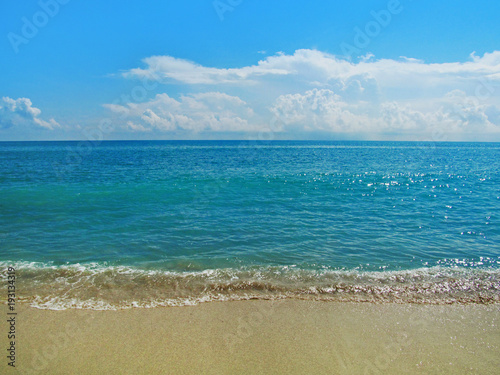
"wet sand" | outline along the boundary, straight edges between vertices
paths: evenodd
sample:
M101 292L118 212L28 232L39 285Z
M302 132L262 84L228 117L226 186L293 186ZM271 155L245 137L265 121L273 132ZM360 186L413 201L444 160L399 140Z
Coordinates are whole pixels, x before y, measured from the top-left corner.
M497 374L500 367L500 305L429 305L315 302L298 300L270 301L213 302L193 306L112 311L69 310L59 311L40 310L23 305L17 305L16 327L16 369L9 367L4 354L0 368L1 374L291 374ZM5 353L9 346L7 336L8 328L6 306L2 305L1 343Z

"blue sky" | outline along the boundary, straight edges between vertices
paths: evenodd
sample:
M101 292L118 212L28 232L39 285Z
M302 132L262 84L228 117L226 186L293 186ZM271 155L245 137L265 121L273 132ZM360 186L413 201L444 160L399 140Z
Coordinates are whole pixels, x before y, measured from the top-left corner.
M428 1L424 0L356 1L235 0L133 1L54 0L30 1L3 0L0 5L0 140L131 139L390 139L437 141L458 140L500 140L500 4L495 1Z

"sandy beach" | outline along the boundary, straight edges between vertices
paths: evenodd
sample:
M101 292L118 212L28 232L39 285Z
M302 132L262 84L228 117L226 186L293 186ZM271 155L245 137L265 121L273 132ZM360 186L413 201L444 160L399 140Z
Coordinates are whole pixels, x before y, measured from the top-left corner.
M294 300L268 301L250 301L205 303L195 306L109 311L76 310L52 311L35 309L25 305L17 305L15 369L7 365L8 359L4 356L0 369L2 374L275 374L473 374L495 374L500 365L500 305L423 305L405 304L335 303ZM2 345L6 350L9 346L6 333L2 338ZM7 319L2 319L3 331L8 332ZM3 317L7 316L6 306L2 305Z
M500 1L256 1L244 0L170 1L129 1L1 0L0 87L0 344L0 375L356 375L449 374L500 375L500 10Z

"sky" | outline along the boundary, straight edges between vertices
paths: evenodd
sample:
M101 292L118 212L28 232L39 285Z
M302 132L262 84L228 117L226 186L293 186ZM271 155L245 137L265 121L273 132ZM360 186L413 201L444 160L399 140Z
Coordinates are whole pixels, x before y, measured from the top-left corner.
M238 0L129 1L65 0L1 0L0 8L0 141L50 140L217 139L309 140L500 141L500 2L492 0L475 2L460 0L360 0L356 1Z

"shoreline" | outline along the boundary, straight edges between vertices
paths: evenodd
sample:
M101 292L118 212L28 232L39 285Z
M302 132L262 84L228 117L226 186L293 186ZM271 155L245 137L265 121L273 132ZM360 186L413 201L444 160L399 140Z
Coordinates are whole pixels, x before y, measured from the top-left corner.
M439 304L500 303L500 268L462 268L437 266L410 269L369 271L357 270L310 269L293 266L264 266L210 269L195 271L174 271L126 266L112 266L98 263L55 266L35 263L14 262L12 267L15 271L17 289L23 292L16 299L35 307L57 310L79 308L100 310L142 307L147 308L191 305L211 301L276 300L286 298L338 302L408 303ZM7 278L7 262L0 262L6 268L0 272L0 277ZM483 259L496 265L497 259Z
M413 373L417 374L442 373L493 373L500 365L500 304L431 305L384 303L323 302L290 299L273 301L259 300L203 303L195 306L161 307L147 309L107 310L40 310L21 303L16 306L16 369L10 368L5 357L0 365L0 372L7 374L147 374L151 373L188 374L285 374ZM6 305L2 304L1 310L4 318L7 313ZM3 347L8 348L7 335L2 340ZM8 333L6 318L1 329Z

